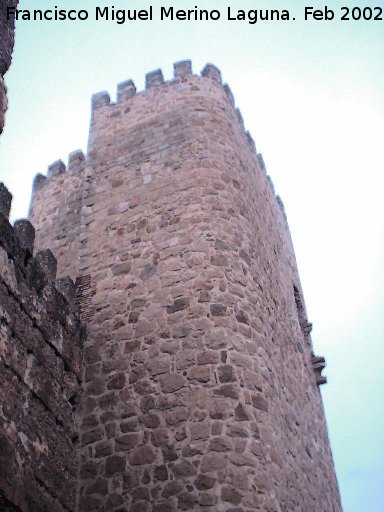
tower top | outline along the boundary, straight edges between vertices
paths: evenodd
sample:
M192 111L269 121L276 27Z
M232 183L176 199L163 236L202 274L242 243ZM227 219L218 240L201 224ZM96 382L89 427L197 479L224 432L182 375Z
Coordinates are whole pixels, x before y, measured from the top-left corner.
M156 69L145 74L145 90L137 92L134 82L130 79L122 82L117 85L116 103L111 102L110 94L106 91L102 91L94 94L91 101L93 110L109 105L113 105L132 98L135 94L143 94L150 89L169 83L175 80L182 80L189 76L194 76L192 70L192 63L189 59L173 63L173 79L168 81L164 80L163 74L161 69ZM202 70L200 76L211 79L222 85L221 72L214 64L206 64ZM228 88L227 84L225 87Z

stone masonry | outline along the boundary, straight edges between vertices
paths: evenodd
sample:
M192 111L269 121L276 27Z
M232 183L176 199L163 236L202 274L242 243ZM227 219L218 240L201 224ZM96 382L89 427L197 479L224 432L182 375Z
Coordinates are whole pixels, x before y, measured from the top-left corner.
M74 312L75 303L74 284L67 278L56 280L56 261L50 250L40 251L33 257L34 228L28 220L17 221L13 227L7 222L12 195L0 183L0 387L1 391L0 414L0 511L45 512L74 511L76 501L77 457L74 447L77 437L74 414L81 392L83 341L85 332Z
M18 0L2 0L0 3L0 134L2 133L4 124L4 118L7 107L6 87L3 78L9 67L10 66L14 43L14 19L7 20L7 7L16 7Z
M296 263L282 202L276 195L262 159L245 127L228 86L222 84L220 70L208 64L199 76L193 74L189 60L174 65L174 78L166 83L160 70L147 74L145 90L138 93L131 79L118 85L116 103L104 92L94 95L87 157L78 151L70 154L68 168L59 160L49 167L47 176L37 175L29 215L36 228L36 248L50 247L57 260L59 277L68 275L77 282L81 317L87 324L83 397L79 410L79 511L171 512L188 510L214 512L340 512L341 506L319 388L324 359L314 356Z

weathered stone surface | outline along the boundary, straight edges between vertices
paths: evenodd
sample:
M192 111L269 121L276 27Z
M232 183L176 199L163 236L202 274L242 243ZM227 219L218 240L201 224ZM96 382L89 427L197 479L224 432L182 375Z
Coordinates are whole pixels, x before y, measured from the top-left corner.
M208 450L213 451L222 452L227 451L232 449L232 444L229 439L225 438L218 438L218 437L210 440L208 448Z
M165 393L169 393L174 392L178 390L183 387L185 383L184 379L181 375L175 373L167 375L161 379L161 390Z
M39 253L37 258L32 257L34 230L28 221L19 221L15 228L11 227L6 217L9 211L10 197L2 183L0 189L0 199L5 205L0 211L0 379L1 401L0 444L0 509L27 512L34 510L75 510L77 467L76 445L78 438L74 414L78 408L81 395L82 356L84 330L70 305L56 288L54 282L56 261L50 252ZM96 476L98 467L91 462L81 465L80 472L83 478L89 480ZM91 427L95 427L93 416L84 417L85 437ZM95 480L95 492L104 493L100 484Z
M210 435L211 428L211 424L208 420L204 422L195 423L191 423L189 427L190 429L190 436L191 440L202 439L207 439Z
M105 92L94 96L88 154L69 171L54 173L34 188L30 215L36 227L36 249L50 247L57 260L58 277L69 275L78 285L77 301L89 333L84 387L87 395L81 403L79 456L82 461L79 486L80 509L150 511L205 510L212 512L271 510L312 510L314 502L320 510L340 512L341 508L316 376L324 362L312 359L312 345L294 255L284 212L241 118L228 87L222 87L220 72L210 64L199 77L191 74L188 62L175 65L175 79L165 83L159 70L146 76L147 90L138 93L131 81L119 85L116 105ZM108 494L103 494L105 479L108 484ZM40 289L45 281L35 282Z
M142 447L136 448L133 452L130 458L130 463L133 465L139 465L152 463L155 459L156 457L155 453L152 448L148 446L144 446Z
M126 461L125 457L121 456L113 455L106 459L105 466L105 477L109 477L117 473L121 473L124 471L125 467Z
M4 217L8 218L10 212L12 199L12 195L8 190L3 183L0 183L0 212Z
M161 494L163 498L167 498L171 496L177 495L184 487L180 482L169 482L164 488L164 489Z
M227 311L227 307L225 305L218 303L214 303L216 304L211 304L210 309L212 315L215 316L225 316Z
M254 407L262 411L267 412L268 412L268 402L259 394L252 396L252 403Z
M250 415L247 413L246 409L243 404L240 403L236 406L235 411L235 419L238 421L246 421L250 419Z
M136 447L138 442L139 438L138 434L126 434L115 439L115 450L118 451L128 451Z
M232 366L228 365L218 366L218 376L219 380L221 383L225 383L232 382L237 380L237 378L235 370Z
M103 458L109 455L111 455L112 451L112 446L111 442L107 441L101 441L95 445L95 457L98 458L102 457Z
M211 453L206 455L202 458L201 465L201 469L202 473L212 472L213 471L224 470L226 465L226 460L222 454Z
M232 384L225 384L215 389L215 391L214 391L216 395L220 395L231 398L235 399L239 398L239 392L238 387Z
M241 502L242 495L235 489L230 487L223 487L221 491L221 496L224 502L229 502L235 505L239 505Z
M179 463L176 463L173 467L173 473L174 473L176 477L191 476L196 475L197 471L195 465L188 461L183 461Z
M205 490L210 489L215 486L216 480L216 479L205 474L201 474L196 478L195 482L196 488L200 490Z
M176 299L171 305L167 306L166 311L167 309L167 313L171 314L182 310L187 308L189 306L189 302L188 299L184 298L179 298L181 299Z
M112 377L112 379L108 382L107 387L109 389L122 389L124 386L126 381L126 377L124 373L119 373Z

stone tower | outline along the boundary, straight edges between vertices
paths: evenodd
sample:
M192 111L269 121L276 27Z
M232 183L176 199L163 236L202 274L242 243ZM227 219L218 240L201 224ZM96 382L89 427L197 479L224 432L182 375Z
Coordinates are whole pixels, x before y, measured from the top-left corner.
M284 210L250 135L246 132L229 87L222 84L220 70L207 64L200 77L192 74L190 61L174 64L174 79L165 83L160 69L146 75L146 90L138 93L131 79L118 85L116 103L104 92L94 95L87 157L77 150L69 156L68 169L60 160L49 167L47 176L36 176L29 217L36 228L36 249L49 247L58 260L58 276L70 276L79 284L78 300L87 329L83 398L77 411L79 434L79 511L165 512L187 510L225 512L341 511L341 507L319 387L324 359L314 357L300 283Z

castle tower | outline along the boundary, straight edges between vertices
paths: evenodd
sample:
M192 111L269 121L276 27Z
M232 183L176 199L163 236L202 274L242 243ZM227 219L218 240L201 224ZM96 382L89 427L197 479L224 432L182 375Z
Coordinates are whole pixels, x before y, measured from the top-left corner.
M87 323L83 401L78 409L80 470L79 511L165 512L187 510L224 512L341 511L341 507L319 387L324 359L314 357L298 274L284 210L236 107L229 87L222 84L219 69L207 64L200 77L192 74L189 60L174 65L174 79L165 83L160 69L146 75L146 90L137 94L132 80L119 84L115 104L105 92L93 96L88 154L71 153L67 170L62 161L51 164L47 177L37 175L29 215L36 229L36 248L50 247L58 261L58 276L70 275L78 283L82 319Z

